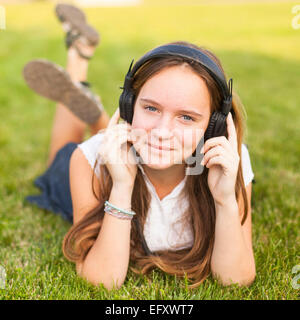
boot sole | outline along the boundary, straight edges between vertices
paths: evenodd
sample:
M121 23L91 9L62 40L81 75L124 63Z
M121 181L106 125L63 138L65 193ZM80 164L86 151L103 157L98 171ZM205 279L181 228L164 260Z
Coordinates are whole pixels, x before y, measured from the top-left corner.
M61 22L66 22L70 23L71 27L79 32L82 36L86 38L91 45L95 46L99 44L100 38L99 34L96 30L86 23L86 18L84 13L79 9L71 5L64 4L60 4L55 7L55 12L58 18Z
M68 21L76 21L76 20L85 22L86 21L86 17L83 11L76 7L71 5L65 4L58 4L55 8L55 12L58 18L61 22Z
M67 72L61 67L44 59L38 59L28 63L24 68L23 75L26 82L30 88L42 96L54 101L59 102L69 108L69 110L86 123L91 124L95 123L98 119L102 112L102 104L99 105L94 101L75 83L71 79Z

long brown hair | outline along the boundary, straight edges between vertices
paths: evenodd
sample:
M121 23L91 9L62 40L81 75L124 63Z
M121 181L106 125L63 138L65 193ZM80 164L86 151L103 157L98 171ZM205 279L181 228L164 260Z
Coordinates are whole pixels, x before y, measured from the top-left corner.
M207 182L208 170L206 166L201 175L188 175L185 184L182 195L188 198L189 206L183 218L186 223L190 223L193 229L194 241L191 248L174 251L158 251L153 255L147 255L142 246L140 234L145 222L150 203L151 197L140 170L137 171L131 202L133 211L139 213L134 217L139 223L132 223L130 247L130 261L136 264L130 267L133 272L145 274L157 267L167 273L181 277L186 276L192 283L189 288L197 287L206 279L210 272L210 263L213 249L215 232L215 210L214 201ZM70 228L63 241L63 251L66 258L74 262L82 262L90 250L100 231L104 212L104 202L109 198L112 187L112 180L106 165L100 164L100 186L101 194L97 194L93 188L94 195L100 200L98 206L89 212L78 222ZM170 57L156 58L151 60L141 67L134 77L133 88L136 97L147 80L155 74L165 68L186 63L206 82L211 98L211 113L220 107L222 96L216 82L206 70L198 64L180 57L168 56ZM241 160L241 149L245 126L245 112L236 94L234 94L233 101L234 124L236 128L238 144L238 151ZM242 165L240 160L235 189L236 200L242 203L244 213L241 224L245 222L248 211L247 199L242 170ZM219 66L223 70L220 62L214 54L207 50L186 42L175 42L174 44L181 44L195 48L210 56ZM96 161L94 168L93 181L95 176ZM140 225L141 229L137 230Z

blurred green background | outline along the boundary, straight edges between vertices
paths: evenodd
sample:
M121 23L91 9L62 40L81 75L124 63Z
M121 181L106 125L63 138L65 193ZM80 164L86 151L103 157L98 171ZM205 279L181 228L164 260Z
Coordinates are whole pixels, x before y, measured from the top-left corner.
M13 5L2 1L6 14L6 29L0 31L0 120L0 265L6 269L7 275L6 288L0 291L0 299L237 299L297 299L300 291L292 287L292 267L299 264L299 249L300 175L299 170L300 148L300 98L300 29L292 28L292 20L295 16L291 9L298 3L286 1L263 2L247 1L157 1L145 0L139 6L83 8L90 22L101 34L101 43L90 63L89 78L95 92L100 95L110 115L117 108L121 85L131 59L137 59L152 47L171 41L186 40L210 49L219 56L228 75L234 79L234 88L240 96L247 113L247 134L244 142L248 144L253 169L257 183L253 187L252 213L253 217L253 242L257 271L257 278L250 288L223 287L210 278L195 290L187 290L185 281L154 271L149 278L129 274L128 279L123 288L114 292L107 292L103 289L95 288L76 277L74 265L64 259L61 250L61 242L70 225L58 217L24 203L24 196L38 192L32 185L33 178L45 171L55 104L30 91L23 80L22 71L25 64L32 59L43 57L65 67L66 57L62 29L54 14L54 2L40 1Z

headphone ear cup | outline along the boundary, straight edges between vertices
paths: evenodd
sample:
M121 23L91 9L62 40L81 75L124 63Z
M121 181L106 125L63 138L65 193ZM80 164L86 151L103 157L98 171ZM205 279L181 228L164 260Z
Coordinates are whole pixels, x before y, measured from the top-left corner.
M126 121L131 124L132 123L133 115L133 107L135 96L130 90L123 90L123 91L119 99L119 105L120 113L120 117Z
M204 142L213 137L213 134L215 125L217 118L217 113L215 110L211 116L209 121L208 126L205 132L204 137Z
M227 115L226 117L223 113L219 113L218 118L215 124L214 132L214 136L216 137L221 136L225 136L226 138L228 137L227 128L227 121L226 123Z
M125 107L125 103L124 99L125 101L124 95L125 97L125 90L123 90L119 98L119 103L120 117L125 120L126 114L125 109L126 111Z
M226 127L227 129L226 122L226 116L220 112L214 111L210 119L208 126L204 135L204 141L205 141L211 138L225 135L227 138L227 132Z

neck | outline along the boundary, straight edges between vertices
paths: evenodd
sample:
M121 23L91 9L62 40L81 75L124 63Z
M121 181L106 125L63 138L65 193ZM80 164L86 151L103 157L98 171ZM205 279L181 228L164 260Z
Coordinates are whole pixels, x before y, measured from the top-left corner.
M185 165L179 164L181 165L174 165L166 169L161 170L150 168L145 165L143 167L145 173L152 184L155 188L160 199L171 192L185 177Z

